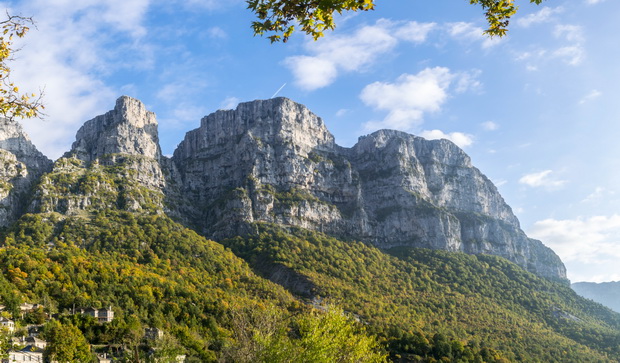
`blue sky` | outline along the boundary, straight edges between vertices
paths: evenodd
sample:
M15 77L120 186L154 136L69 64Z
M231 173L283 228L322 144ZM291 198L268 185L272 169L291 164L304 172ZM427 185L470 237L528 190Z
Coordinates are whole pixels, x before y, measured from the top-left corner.
M314 43L299 33L286 44L270 44L267 39L253 36L249 25L253 19L243 0L15 0L1 3L12 14L33 16L38 27L19 43L21 49L12 65L14 81L29 92L45 88L46 120L28 120L23 122L35 145L53 159L68 150L81 123L112 108L117 97L124 94L140 99L158 115L163 153L171 154L186 132L198 126L200 118L218 109L234 107L238 102L269 98L277 93L304 104L323 118L341 146L352 146L359 137L381 128L395 128L429 138L449 138L459 145L471 156L474 164L496 184L521 221L524 231L554 249L566 264L572 281L620 281L620 171L618 167L620 124L620 48L618 43L620 2L616 0L546 0L540 7L519 0L520 12L511 22L508 37L493 40L481 35L485 25L482 11L465 0L400 0L378 1L376 12L342 15L336 31Z

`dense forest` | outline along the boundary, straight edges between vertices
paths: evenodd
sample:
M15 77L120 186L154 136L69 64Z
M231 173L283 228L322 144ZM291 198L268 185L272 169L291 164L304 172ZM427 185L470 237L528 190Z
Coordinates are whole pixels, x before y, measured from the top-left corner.
M341 240L300 229L285 230L275 225L256 224L258 234L218 242L209 241L159 213L139 214L109 209L91 215L67 218L55 213L26 215L4 232L0 256L0 302L23 327L28 323L45 323L43 333L51 342L62 328L90 344L94 351L104 352L131 362L185 354L188 361L291 362L304 357L304 361L419 361L492 362L505 361L556 362L616 361L620 358L620 315L574 294L567 285L544 280L499 257L480 255L476 256L419 249L380 250L359 242ZM112 306L116 317L111 323L99 323L89 316L73 314L73 308ZM20 316L19 305L24 302L43 304L43 310ZM143 337L146 328L160 328L166 335L153 341Z

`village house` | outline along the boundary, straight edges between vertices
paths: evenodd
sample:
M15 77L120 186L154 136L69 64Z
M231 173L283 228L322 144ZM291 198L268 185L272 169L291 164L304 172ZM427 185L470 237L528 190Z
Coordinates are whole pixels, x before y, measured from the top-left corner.
M30 336L26 337L16 337L12 338L12 342L14 345L23 346L31 346L42 349L45 349L47 345L46 341L33 336Z
M17 351L9 351L9 359L4 361L9 363L18 362L39 362L43 363L43 349L32 346L29 345L22 349Z
M164 335L164 334L163 330L156 328L147 327L145 330L144 338L148 340L154 340L161 339Z
M0 328L2 328L6 329L11 333L13 333L15 330L15 324L12 320L1 317L0 318Z
M110 308L112 307L97 309L95 309L91 307L91 308L82 309L81 312L82 314L89 315L95 317L98 321L100 323L110 322L113 321L114 317L114 311Z

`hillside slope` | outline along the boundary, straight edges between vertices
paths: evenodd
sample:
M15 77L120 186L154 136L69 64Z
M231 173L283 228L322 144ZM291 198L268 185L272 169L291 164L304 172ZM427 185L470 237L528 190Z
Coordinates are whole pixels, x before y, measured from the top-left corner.
M72 149L28 185L17 210L28 210L0 234L0 302L19 320L19 302L43 303L48 313L58 313L61 323L77 326L87 341L120 357L131 351L134 360L165 349L140 339L143 327L163 328L174 352L187 355L189 361L288 362L307 356L309 361L357 360L382 361L385 353L394 361L433 362L438 360L472 362L611 362L620 360L620 315L576 295L566 284L564 267L558 257L540 242L527 238L493 184L472 165L466 154L448 141L429 141L400 132L380 131L364 138L351 150L338 147L320 119L302 106L284 98L241 104L236 111L221 111L204 119L201 128L190 132L171 160L160 154L155 117L137 100L122 96L112 111L88 121L80 130ZM117 319L106 326L73 314L74 308L113 306ZM326 357L319 351L326 346L333 348ZM220 237L219 241L207 240L205 236Z
M402 247L391 249L388 254L372 246L357 242L343 242L327 236L296 228L288 232L274 226L258 224L259 236L224 240L224 244L249 262L262 275L309 299L333 302L356 314L387 340L392 356L408 356L412 359L432 350L419 342L432 341L433 335L439 333L467 344L477 344L498 350L510 361L555 362L614 361L620 359L620 315L578 296L566 285L542 279L499 257L487 255L470 255L433 250Z

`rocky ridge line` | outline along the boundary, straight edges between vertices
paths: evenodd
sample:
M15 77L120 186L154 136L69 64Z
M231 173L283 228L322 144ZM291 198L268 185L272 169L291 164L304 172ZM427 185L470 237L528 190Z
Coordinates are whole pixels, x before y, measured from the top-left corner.
M200 127L187 133L171 159L163 157L159 147L155 115L147 110L140 101L124 96L118 99L113 110L86 122L78 132L71 151L56 162L51 172L42 176L29 209L33 212L56 212L65 215L82 215L108 208L150 213L167 213L210 238L219 239L254 232L256 222L300 227L329 234L339 238L360 240L384 249L399 247L422 247L469 253L486 253L502 256L539 275L553 279L566 280L566 271L558 256L539 241L529 239L520 228L518 220L492 183L472 165L470 159L460 148L446 140L431 141L398 131L381 130L364 137L352 148L338 147L322 120L304 106L285 98L279 98L242 103L234 110L220 110L202 119Z

